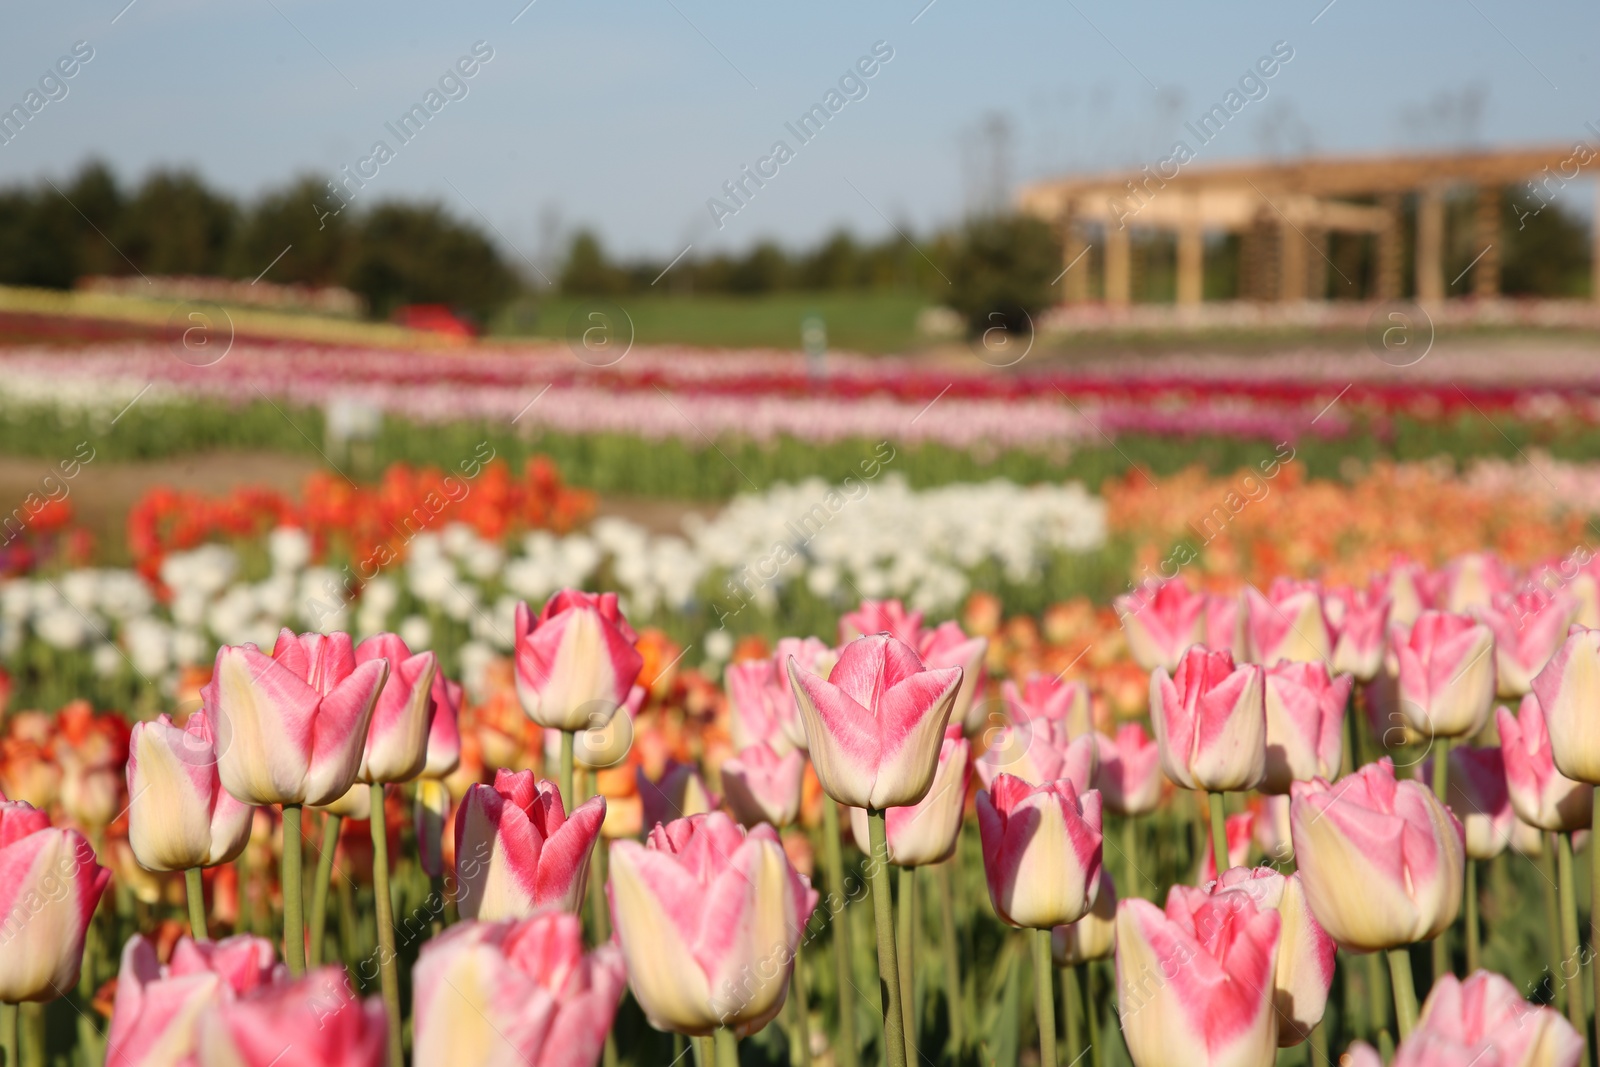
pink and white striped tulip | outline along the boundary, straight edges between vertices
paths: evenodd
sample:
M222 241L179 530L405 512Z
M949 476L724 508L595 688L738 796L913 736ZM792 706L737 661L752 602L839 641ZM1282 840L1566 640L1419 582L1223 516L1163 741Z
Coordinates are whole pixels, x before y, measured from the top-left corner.
M512 772L497 770L494 784L470 786L455 819L455 863L458 886L458 905L461 918L485 921L525 918L545 909L576 911L582 901L589 858L605 818L606 804L603 796L592 797L567 816L556 784L535 778L532 771Z
M1074 923L1054 927L1051 932L1052 957L1057 966L1066 967L1110 957L1114 953L1118 899L1111 873L1102 866L1094 902L1090 910Z
M1151 720L1164 772L1174 783L1187 788L1218 792L1250 789L1260 784L1266 774L1266 721L1263 668L1255 664L1236 664L1228 652L1212 652L1198 645L1188 650L1171 677L1160 667L1152 674L1150 684Z
M722 764L721 779L725 802L736 818L747 827L766 822L781 830L799 817L806 759L802 751L791 749L780 756L768 742L759 742L740 751Z
M129 845L140 865L150 870L169 871L221 864L238 857L248 842L253 810L223 789L218 771L214 732L203 709L194 711L181 729L166 715L132 726L127 767Z
M425 762L420 776L427 779L443 779L448 777L459 767L461 748L459 718L463 695L462 686L436 671L432 687L432 696L435 709L428 736Z
M1092 789L1080 796L1069 780L1036 786L1004 773L977 796L977 810L986 877L991 901L1000 920L1014 926L1046 929L1079 921L1091 908L1098 890L1102 856L1102 816L1100 795Z
M837 652L815 637L800 638L786 637L778 640L774 654L766 659L741 661L727 666L725 678L730 710L730 731L736 751L761 742L769 743L780 755L790 748L805 749L807 742L787 673L787 659L793 655L804 670L825 675L837 660Z
M1189 901L1179 894L1170 895L1166 911L1141 898L1125 899L1118 906L1116 925L1117 998L1123 1036L1135 1067L1255 1067L1273 1064L1278 1046L1278 1015L1275 1009L1274 982L1282 921L1276 910L1258 908L1249 894L1228 892Z
M1399 710L1409 726L1426 738L1470 737L1483 728L1492 707L1496 688L1494 637L1488 627L1468 616L1427 610L1393 647L1398 660Z
M1509 566L1494 552L1474 552L1458 556L1449 561L1437 576L1432 602L1437 608L1445 612L1464 613L1476 607L1489 606L1496 596L1509 592L1513 586L1513 578Z
M1206 599L1205 634L1203 643L1207 648L1228 651L1236 660L1243 661L1248 659L1249 649L1245 631L1246 613L1241 595L1207 594Z
M642 827L646 832L655 826L690 816L708 813L721 805L721 799L711 793L695 764L669 759L660 779L652 782L642 765L635 767L636 788L641 801Z
M1525 1002L1511 981L1496 973L1480 969L1463 981L1448 973L1436 981L1420 1012L1416 1028L1400 1045L1390 1067L1449 1067L1453 1065L1502 1065L1518 1067L1578 1067L1584 1060L1584 1040L1558 1010Z
M1036 671L1029 674L1022 687L1009 679L1002 683L1002 696L1009 721L1014 724L1025 721L1042 720L1061 723L1070 739L1090 733L1093 729L1091 696L1087 685L1079 680L1065 681L1059 676Z
M1297 865L1314 916L1341 947L1358 952L1393 948L1433 938L1452 924L1460 909L1464 880L1465 846L1461 824L1421 781L1395 779L1391 761L1385 758L1331 784L1321 779L1292 786L1291 827Z
M1189 647L1207 641L1206 615L1207 601L1205 594L1192 592L1180 577L1159 584L1151 593L1142 587L1134 593L1118 597L1114 602L1133 661L1144 671L1153 671L1160 667L1173 671Z
M374 708L390 667L383 658L357 663L349 634L295 634L284 628L269 658L254 645L223 646L217 653L211 680L201 691L203 705L216 733L220 781L230 794L246 804L325 804L340 798L357 779Z
M926 631L923 626L924 614L919 611L908 611L899 599L890 599L881 601L863 600L857 610L842 615L839 625L839 638L841 646L863 637L887 633L913 648L919 647Z
M388 663L388 676L375 702L357 779L367 783L407 782L417 777L426 765L428 744L435 715L433 692L438 663L432 650L412 655L406 643L394 633L379 633L365 639L353 650L357 664L381 660Z
M1496 712L1509 803L1520 820L1542 830L1570 832L1589 827L1592 819L1593 786L1569 778L1556 767L1547 721L1538 697L1531 693L1523 698L1516 717L1502 705Z
M1433 590L1437 583L1426 567L1416 561L1401 557L1396 559L1388 571L1375 577L1372 584L1372 590L1390 603L1389 622L1409 629L1423 611L1433 606Z
M961 724L968 735L977 734L984 725L985 712L982 702L977 699L982 693L986 685L985 659L989 641L983 636L968 638L957 623L948 621L925 633L916 649L927 669L960 668L962 675L950 715L950 720Z
M1229 869L1245 867L1249 859L1251 846L1254 840L1255 822L1254 811L1248 811L1226 816L1224 826ZM1202 851L1199 875L1197 881L1201 886L1218 878L1213 849L1208 847Z
M1000 773L1011 774L1037 786L1063 779L1070 779L1080 793L1093 788L1096 780L1101 746L1097 735L1090 733L1069 741L1065 722L1034 718L1011 725L994 737L992 747L976 761L975 768L982 784L987 788Z
M1503 699L1519 698L1532 690L1532 679L1543 669L1565 640L1579 610L1578 601L1563 594L1550 595L1541 591L1525 591L1515 595L1503 594L1496 597L1491 605L1473 608L1473 615L1490 629L1494 637L1497 695Z
M889 808L885 813L886 845L890 864L902 867L915 867L942 862L954 854L960 832L970 780L970 742L961 737L959 724L951 723L941 747L939 761L933 784L926 796L914 806ZM860 808L850 808L851 828L858 846L864 854L871 856L870 831L867 812Z
M1266 596L1253 587L1246 587L1244 597L1246 613L1245 628L1250 660L1263 666L1271 666L1282 660L1294 662L1327 662L1331 656L1332 644L1323 612L1320 586L1313 582L1301 582L1280 578L1273 581Z
M1253 797L1250 802L1251 811L1255 816L1252 836L1255 844L1269 861L1276 864L1286 864L1293 861L1294 857L1290 819L1291 799L1286 793Z
M762 1029L784 1004L798 942L818 896L791 864L773 828L764 825L745 831L724 814L713 812L655 827L644 844L617 840L611 847L611 877L607 888L615 932L625 957L630 988L651 1024L658 1029L699 1036L727 1026L743 1037Z
M416 1067L591 1067L598 1062L627 978L620 948L608 943L584 953L581 921L571 914L547 913L523 921L461 923L425 943L415 969L414 1060Z
M1139 723L1125 723L1119 727L1114 739L1097 738L1100 755L1096 783L1103 796L1105 806L1114 813L1125 816L1142 815L1154 810L1161 801L1162 779L1160 768L1160 748Z
M545 728L570 732L605 726L627 698L642 668L644 659L634 646L639 638L620 611L615 593L591 594L565 588L550 598L536 618L525 602L517 605L515 620L515 684L520 701L528 717Z
M857 639L844 647L827 680L804 671L792 656L786 667L808 739L810 757L825 792L840 804L877 810L917 804L931 788L946 725L950 718L963 673L961 668L928 669L911 647L886 633Z
M142 934L135 934L123 948L107 1038L106 1063L131 1067L154 1067L191 1062L197 1046L199 1017L217 1002L228 1001L286 977L286 969L275 963L273 942L249 935L236 935L217 942L180 937L173 949L170 965L161 965L154 943Z
M1568 778L1592 784L1600 784L1600 716L1594 712L1600 705L1600 631L1573 626L1565 641L1548 663L1533 680L1532 689L1544 711L1555 766Z
M1345 710L1353 680L1347 673L1331 677L1321 662L1281 662L1265 670L1266 750L1266 773L1260 788L1266 793L1287 794L1293 781L1322 777L1332 780L1339 773L1342 754Z
M1328 590L1324 596L1324 610L1333 648L1329 667L1335 674L1346 673L1363 682L1370 682L1383 667L1386 648L1387 628L1391 605L1387 597L1367 589L1342 587Z
M51 1000L71 992L78 981L86 929L112 873L96 863L96 854L89 842L79 831L51 827L48 816L25 802L0 800L0 937L4 937L4 950L0 952L0 1002L11 1003Z
M378 996L359 1001L342 966L330 965L311 970L300 979L268 985L231 1000L217 1003L202 1015L199 1025L199 1063L204 1067L281 1067L292 1062L297 1067L379 1067L386 1062L387 1026L385 1010Z
M1508 846L1516 816L1510 801L1505 763L1501 748L1456 746L1450 750L1446 804L1464 826L1466 856L1472 860L1489 860L1500 854ZM1422 780L1432 785L1432 763L1423 766Z

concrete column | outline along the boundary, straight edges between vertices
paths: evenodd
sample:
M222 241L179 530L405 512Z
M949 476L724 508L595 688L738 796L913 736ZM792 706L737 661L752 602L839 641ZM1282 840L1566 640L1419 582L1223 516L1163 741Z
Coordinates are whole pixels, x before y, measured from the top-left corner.
M1062 231L1063 261L1062 294L1063 302L1069 305L1078 305L1087 301L1089 292L1090 256L1086 253L1089 246L1070 206L1063 218Z
M1279 232L1280 265L1279 270L1279 301L1286 303L1295 302L1305 299L1305 289L1307 277L1307 254L1309 250L1304 238L1287 220L1283 220L1278 228Z
M1474 223L1476 263L1473 267L1472 289L1474 296L1483 299L1494 299L1500 295L1500 273L1502 237L1500 231L1501 217L1500 188L1493 185L1485 185L1478 188Z
M1429 186L1420 192L1417 210L1415 264L1416 274L1416 295L1419 302L1441 301L1446 293L1443 266L1443 254L1445 219L1445 208L1443 192L1438 186Z
M1204 288L1204 233L1199 220L1194 218L1183 221L1177 232L1176 267L1176 301L1179 306L1195 306L1202 303Z
M1374 297L1381 301L1398 299L1401 293L1403 254L1403 236L1401 230L1401 197L1395 193L1388 193L1379 197L1379 205L1389 220L1386 228L1377 235L1377 259Z
M1106 230L1104 265L1105 275L1105 302L1111 306L1123 307L1130 303L1131 291L1131 254L1129 230L1108 222Z

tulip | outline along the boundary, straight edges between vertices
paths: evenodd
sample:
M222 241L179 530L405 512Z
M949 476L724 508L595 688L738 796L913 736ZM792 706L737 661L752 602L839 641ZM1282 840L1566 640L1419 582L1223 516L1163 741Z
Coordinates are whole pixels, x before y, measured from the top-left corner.
M742 750L757 744L768 744L780 755L797 746L786 723L786 717L798 724L798 716L783 668L768 658L731 663L726 669L725 679L730 711L730 732L735 749ZM803 740L803 726L798 729Z
M595 1067L627 980L621 952L614 944L604 944L584 954L581 920L570 914L547 913L521 921L461 923L425 944L415 970L415 1067L512 1067Z
M1245 613L1240 595L1223 595L1209 594L1206 599L1205 630L1204 644L1209 648L1228 651L1237 661L1248 657L1248 646L1245 633Z
M1336 945L1310 911L1298 872L1286 876L1267 866L1253 869L1236 868L1227 872L1209 891L1213 895L1237 890L1250 896L1258 910L1276 910L1282 920L1274 979L1274 999L1278 1018L1278 1047L1291 1047L1307 1039L1324 1015L1334 973ZM1173 893L1194 903L1195 895L1205 892L1175 885Z
M924 635L923 612L906 610L902 602L896 599L881 601L864 600L856 611L844 614L839 623L840 644L844 645L863 637L887 633L914 649L918 647Z
M1456 557L1447 564L1438 576L1438 583L1432 598L1434 604L1442 611L1460 613L1491 604L1496 596L1510 591L1512 584L1511 574L1505 563L1493 552L1475 552Z
M1189 647L1206 641L1208 637L1206 623L1207 596L1191 592L1183 580L1176 578L1161 583L1147 596L1143 587L1136 593L1118 597L1114 602L1130 653L1135 663L1144 671L1153 671L1159 668L1174 670Z
M1041 719L1023 720L1017 725L1006 728L993 745L975 764L981 783L987 788L1000 773L1008 773L1038 786L1062 779L1070 779L1080 793L1094 787L1098 768L1101 745L1097 734L1086 734L1069 741L1064 722Z
M1080 796L1069 780L1035 786L1011 775L1000 774L989 788L978 793L977 808L987 884L992 904L1001 920L1014 926L1044 929L1077 921L1093 905L1101 862L1102 835L1100 794L1092 789Z
M133 935L123 949L107 1039L106 1063L126 1067L150 1067L187 1062L196 1050L198 1025L201 1015L215 1003L231 1001L280 979L282 968L276 962L271 941L243 934L216 942L180 938L173 949L171 965L160 964L155 945L141 933Z
M199 1061L202 1067L263 1067L292 1064L298 1067L376 1067L385 1062L387 1031L384 1006L377 997L359 1001L342 966L329 966L319 968L296 980L272 984L233 1000L217 1003L201 1017L199 1025Z
M723 763L721 773L725 801L736 818L747 827L766 822L781 830L798 819L806 760L802 752L793 749L780 756L769 743L760 742L745 749Z
M442 780L451 776L459 767L461 759L461 737L459 721L463 695L462 686L435 670L432 686L434 711L427 739L425 762L420 776L426 779Z
M1250 809L1254 816L1253 839L1257 847L1274 863L1285 864L1292 862L1294 857L1290 819L1291 798L1284 793L1251 798Z
M1510 802L1505 765L1501 748L1495 747L1475 748L1459 747L1451 751L1447 802L1463 824L1467 859L1465 871L1465 910L1467 973L1477 969L1480 946L1478 915L1478 862L1493 859L1509 845L1516 817Z
M1433 606L1434 588L1438 583L1423 564L1399 556L1386 573L1374 577L1372 591L1390 602L1389 622L1409 628L1423 611Z
M647 831L656 825L670 822L676 819L709 812L717 808L722 801L711 793L695 765L669 760L659 781L651 781L642 765L635 768L636 785L642 808L642 829Z
M1550 595L1539 591L1526 591L1515 595L1501 593L1490 605L1473 608L1472 614L1492 631L1495 651L1497 696L1507 699L1519 698L1532 690L1532 680L1542 670L1565 640L1570 626L1578 615L1579 603L1565 594Z
M1250 849L1254 837L1255 817L1253 811L1247 811L1227 816L1225 822L1226 848L1227 861L1229 870L1242 866L1248 861ZM1217 879L1218 875L1213 849L1202 853L1200 871L1197 881L1202 885Z
M437 668L435 653L428 651L412 655L404 641L393 633L379 633L362 641L353 651L357 664L381 660L388 664L388 675L374 706L357 780L369 783L410 781L419 775L426 763L428 744L435 712L433 692Z
M526 918L545 908L576 912L582 900L588 861L607 811L605 797L595 796L567 815L555 783L536 779L531 771L513 772L497 771L494 784L470 787L455 818L457 901L461 918L485 921Z
M70 992L79 978L86 929L112 873L99 865L89 842L79 831L52 827L46 814L23 802L0 800L0 953L0 1004L50 1000Z
M785 1001L793 957L818 897L789 861L773 828L764 825L745 831L724 814L715 812L656 826L644 845L620 840L611 846L611 879L608 889L614 929L627 964L628 984L650 1023L659 1030L704 1036L723 1026L745 1037L759 1030L777 1014Z
M988 641L984 636L968 638L956 623L947 621L924 635L916 649L925 666L930 669L961 668L962 675L950 715L951 720L961 723L968 735L976 734L983 727L984 707L976 698L985 687L985 663Z
M970 742L961 737L958 725L952 724L943 740L933 786L922 800L913 806L892 808L884 813L888 863L906 868L942 863L953 855L958 841L969 787ZM858 847L867 855L872 855L867 811L853 807L850 812L852 830Z
M1493 635L1489 628L1468 616L1425 610L1402 640L1393 641L1398 662L1399 710L1407 725L1434 743L1434 788L1441 801L1446 794L1450 740L1475 735L1484 725L1494 702L1496 672Z
M1349 674L1362 683L1373 681L1383 666L1387 628L1391 605L1387 597L1375 591L1342 587L1328 590L1324 597L1324 608L1332 646L1330 669L1336 674Z
M1116 972L1121 1029L1134 1067L1268 1065L1274 1062L1278 1045L1278 1016L1275 1007L1274 981L1282 924L1278 911L1258 908L1251 896L1240 892L1226 892L1191 900L1181 893L1171 894L1165 912L1143 898L1121 900L1116 919Z
M1342 754L1345 710L1353 680L1347 673L1331 678L1323 663L1281 662L1265 671L1266 753L1266 776L1260 787L1264 793L1287 794L1292 782L1321 777L1331 780L1338 775Z
M1509 802L1519 819L1543 830L1570 833L1591 825L1594 786L1569 778L1558 769L1553 750L1553 734L1538 696L1530 693L1522 699L1517 716L1504 707L1497 708L1496 717Z
M1595 708L1600 705L1600 631L1574 626L1556 653L1532 681L1532 689L1544 711L1554 763L1561 773L1574 780L1591 784L1600 784L1600 716L1595 715Z
M1331 654L1331 641L1323 613L1320 588L1312 582L1295 582L1281 578L1274 581L1265 596L1251 586L1245 589L1245 631L1250 661L1269 667L1282 660L1297 662L1327 661Z
M1074 738L1090 733L1094 729L1090 693L1087 685L1080 681L1063 681L1060 676L1033 671L1021 688L1009 679L1002 684L1002 696L1009 721L1014 724L1038 720L1063 724L1067 737Z
M1114 883L1109 872L1102 867L1093 905L1090 910L1074 923L1054 927L1051 932L1052 961L1059 967L1069 967L1112 956L1115 949L1116 918L1118 899Z
M1584 1039L1556 1010L1527 1003L1507 978L1481 969L1463 981L1448 973L1437 979L1424 1005L1415 1031L1399 1047L1390 1067L1434 1067L1438 1065L1497 1064L1520 1067L1576 1067L1584 1061Z
M1161 798L1160 748L1139 723L1126 723L1119 727L1116 736L1100 745L1099 769L1096 781L1108 809L1121 816L1142 815L1154 810Z

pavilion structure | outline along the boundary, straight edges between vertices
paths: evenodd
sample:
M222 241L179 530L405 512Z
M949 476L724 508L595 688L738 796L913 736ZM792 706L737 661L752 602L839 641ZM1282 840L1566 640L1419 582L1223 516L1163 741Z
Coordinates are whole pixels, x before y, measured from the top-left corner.
M1406 244L1404 199L1414 197L1410 241L1414 298L1423 303L1445 300L1446 198L1473 196L1473 244L1481 251L1471 265L1470 294L1491 299L1500 294L1501 194L1506 186L1523 185L1545 201L1571 181L1600 178L1600 148L1572 145L1414 155L1308 157L1294 160L1220 165L1178 164L1172 158L1133 171L1047 180L1023 188L1018 197L1020 210L1059 226L1064 238L1063 297L1068 305L1089 301L1092 274L1099 274L1104 302L1112 307L1129 305L1132 294L1132 230L1165 231L1176 237L1176 304L1199 305L1203 297L1206 235L1225 232L1240 236L1240 297L1249 300L1286 303L1323 298L1329 264L1327 245L1331 233L1367 234L1376 244L1370 291L1353 295L1381 301L1402 296ZM1594 226L1594 261L1600 265L1600 225ZM1596 269L1594 298L1600 301L1600 269Z

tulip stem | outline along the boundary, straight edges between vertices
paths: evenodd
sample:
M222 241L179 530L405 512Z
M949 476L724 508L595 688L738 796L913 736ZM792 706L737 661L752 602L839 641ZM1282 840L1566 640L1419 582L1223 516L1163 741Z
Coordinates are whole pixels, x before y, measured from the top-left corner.
M196 940L205 940L209 937L203 886L202 873L198 866L185 869L185 883L187 904L192 937Z
M574 781L574 743L575 735L573 731L562 730L560 741L560 773L559 786L563 803L569 815L575 806Z
M609 876L609 853L605 841L601 839L593 850L590 861L589 884L589 899L591 924L595 945L602 944L610 938L609 918L605 893L605 886Z
M1478 969L1480 954L1480 938L1478 910L1478 861L1469 857L1465 864L1464 916L1465 930L1466 973L1470 976Z
M868 859L871 881L878 954L885 1057L887 1067L906 1067L908 1062L903 1023L900 981L895 938L895 926L888 868L885 815L882 810L868 809L871 854Z
M1047 927L1029 931L1033 957L1036 1009L1039 1034L1041 1067L1058 1067L1056 1043L1056 1024L1054 1014L1054 995L1052 987L1053 960L1051 948L1051 929Z
M1138 829L1135 818L1132 814L1122 817L1122 842L1124 857L1127 867L1127 891L1129 896L1139 896L1141 890L1142 874L1138 860Z
M802 947L806 939L803 935L795 949L789 1001L789 1006L793 1016L793 1031L791 1043L791 1057L792 1067L810 1067L811 1057L809 1022L809 1010L806 983L806 975L803 964Z
M917 1062L917 1031L913 993L915 981L914 954L916 936L916 890L915 867L900 867L898 875L899 885L897 939L898 959L901 988L901 1001L907 1062L913 1064Z
M1081 1055L1082 1041L1080 1017L1080 999L1076 967L1062 967L1062 985L1061 996L1063 1020L1063 1035L1066 1055L1073 1058L1072 1063Z
M4 1049L4 1067L17 1067L19 1060L19 1012L17 1003L0 1002L0 1043Z
M1600 951L1600 843L1593 836L1600 824L1591 822L1591 837L1588 845L1591 862L1591 952ZM1596 1020L1600 1020L1600 971L1595 971L1595 985L1594 1000ZM1600 817L1600 790L1596 790L1591 814ZM1580 1028L1579 1033L1586 1034L1587 1030Z
M1219 792L1211 792L1207 794L1209 800L1212 846L1216 872L1218 879L1230 868L1226 833L1226 824L1224 806L1224 795Z
M1447 801L1447 794L1449 763L1449 753L1451 745L1451 738L1434 738L1434 743L1432 785L1437 799L1444 805Z
M373 862L375 915L378 939L380 982L388 1023L388 1058L390 1067L404 1067L401 1006L389 879L387 822L383 783L374 782L369 785L371 800L370 822L374 852Z
M959 947L957 941L953 877L953 868L959 861L954 857L935 867L940 894L941 920L941 946L945 981L951 1046L958 1055L964 1048L964 1039Z
M312 968L320 966L324 956L324 944L327 904L334 863L343 817L332 812L326 812L324 816L320 849L316 871L313 882L310 918L310 938L308 950L308 963Z
M1586 1006L1584 1002L1575 889L1575 874L1571 834L1557 833L1558 890L1560 901L1560 916L1562 940L1562 956L1553 980L1564 984L1569 1021L1581 1036L1586 1032ZM1566 973L1569 966L1572 974Z
M303 909L302 838L302 807L298 804L284 804L282 810L282 839L281 888L284 904L284 949L285 961L292 976L299 977L305 973L305 950Z
M714 1045L716 1067L738 1067L739 1061L737 1037L731 1029L723 1027L715 1030Z
M829 887L839 905L833 916L832 944L839 1001L838 1042L834 1052L838 1067L857 1067L857 1046L855 1030L855 1007L851 991L855 985L851 974L853 957L850 935L850 896L845 884L842 854L840 821L837 803L830 797L823 797L823 849Z
M1397 1027L1402 1041L1409 1036L1417 1020L1418 1009L1408 945L1390 949L1387 953L1395 1006Z

